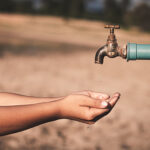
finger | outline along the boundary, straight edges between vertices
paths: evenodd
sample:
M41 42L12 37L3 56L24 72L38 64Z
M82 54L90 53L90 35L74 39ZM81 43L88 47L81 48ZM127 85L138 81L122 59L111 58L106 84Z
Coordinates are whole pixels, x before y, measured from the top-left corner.
M97 121L108 114L112 109L115 105L119 99L120 98L120 94L119 93L115 93L111 99L109 101L110 106L109 104L108 107L109 105L108 109L101 109L91 108L90 110L92 114L93 120L91 121L96 122Z
M91 108L91 111L90 109L92 116L92 118L93 122L95 118L95 122L96 121L100 119L106 115L110 112L110 109L101 109Z
M91 125L95 123L94 121L89 121L82 119L76 119L74 120L85 124L87 124ZM75 119L73 119L71 119L73 120Z
M98 92L88 91L85 91L81 92L77 92L77 94L82 94L86 96L88 96L95 99L99 99L103 100L108 99L111 97L107 94Z
M101 100L105 99L109 99L111 97L109 95L104 93L96 92L89 91L90 98L91 97L95 99L101 99Z
M87 97L86 97L82 100L82 104L80 104L80 106L87 107L97 108L100 109L104 109L108 107L109 107L110 103L109 105L109 102L103 101L105 100L94 99Z
M113 108L118 101L120 97L120 93L115 93L111 99L109 101L110 104L112 108Z

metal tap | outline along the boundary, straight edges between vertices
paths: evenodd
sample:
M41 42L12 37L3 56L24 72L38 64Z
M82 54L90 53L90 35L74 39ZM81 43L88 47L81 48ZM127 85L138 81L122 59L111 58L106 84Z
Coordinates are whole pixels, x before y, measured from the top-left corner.
M97 50L99 51L96 52L95 59L95 63L99 64L103 64L104 57L107 56L110 58L113 58L119 56L125 59L126 59L127 55L127 47L126 45L122 48L118 46L117 40L115 35L114 32L115 29L120 29L120 25L105 25L106 30L107 29L110 29L110 35L108 37L106 44Z

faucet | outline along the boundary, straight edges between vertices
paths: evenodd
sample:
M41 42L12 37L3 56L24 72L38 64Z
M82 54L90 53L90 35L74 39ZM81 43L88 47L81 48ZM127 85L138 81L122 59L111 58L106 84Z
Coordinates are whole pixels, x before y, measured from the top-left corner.
M124 47L119 47L117 41L116 37L114 33L115 29L120 29L120 25L105 25L106 30L107 29L110 29L110 35L108 36L106 44L97 50L95 57L95 63L99 64L103 64L104 57L106 56L110 58L114 58L118 56L123 57L121 58L126 59L127 55L127 48L126 44Z

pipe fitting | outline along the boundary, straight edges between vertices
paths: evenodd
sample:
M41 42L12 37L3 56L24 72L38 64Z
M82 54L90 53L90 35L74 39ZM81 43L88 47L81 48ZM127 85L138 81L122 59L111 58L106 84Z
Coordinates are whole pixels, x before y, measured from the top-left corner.
M127 61L132 60L150 60L150 44L140 44L132 43L128 43L127 48Z

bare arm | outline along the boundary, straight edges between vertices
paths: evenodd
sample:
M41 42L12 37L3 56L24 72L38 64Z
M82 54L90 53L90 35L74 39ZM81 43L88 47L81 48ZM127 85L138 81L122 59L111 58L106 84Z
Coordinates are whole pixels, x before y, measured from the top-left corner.
M0 93L0 106L7 106L22 105L35 104L40 103L53 101L61 99L63 97L55 98L51 98L47 97L43 98L36 97L26 96L21 95L12 93Z
M5 135L25 130L41 124L59 119L70 119L78 121L85 123L92 124L104 116L109 113L116 103L119 98L119 94L117 93L111 98L105 94L100 93L88 92L82 92L76 94L67 96L58 100L53 101L34 104L23 105L11 106L0 106L0 135ZM22 101L21 98L20 96L20 100Z
M13 133L27 129L41 124L44 123L58 119L58 108L56 104L52 102L48 102L50 103L42 103L29 105L13 106L1 106L0 109L0 135L6 135L12 133Z

